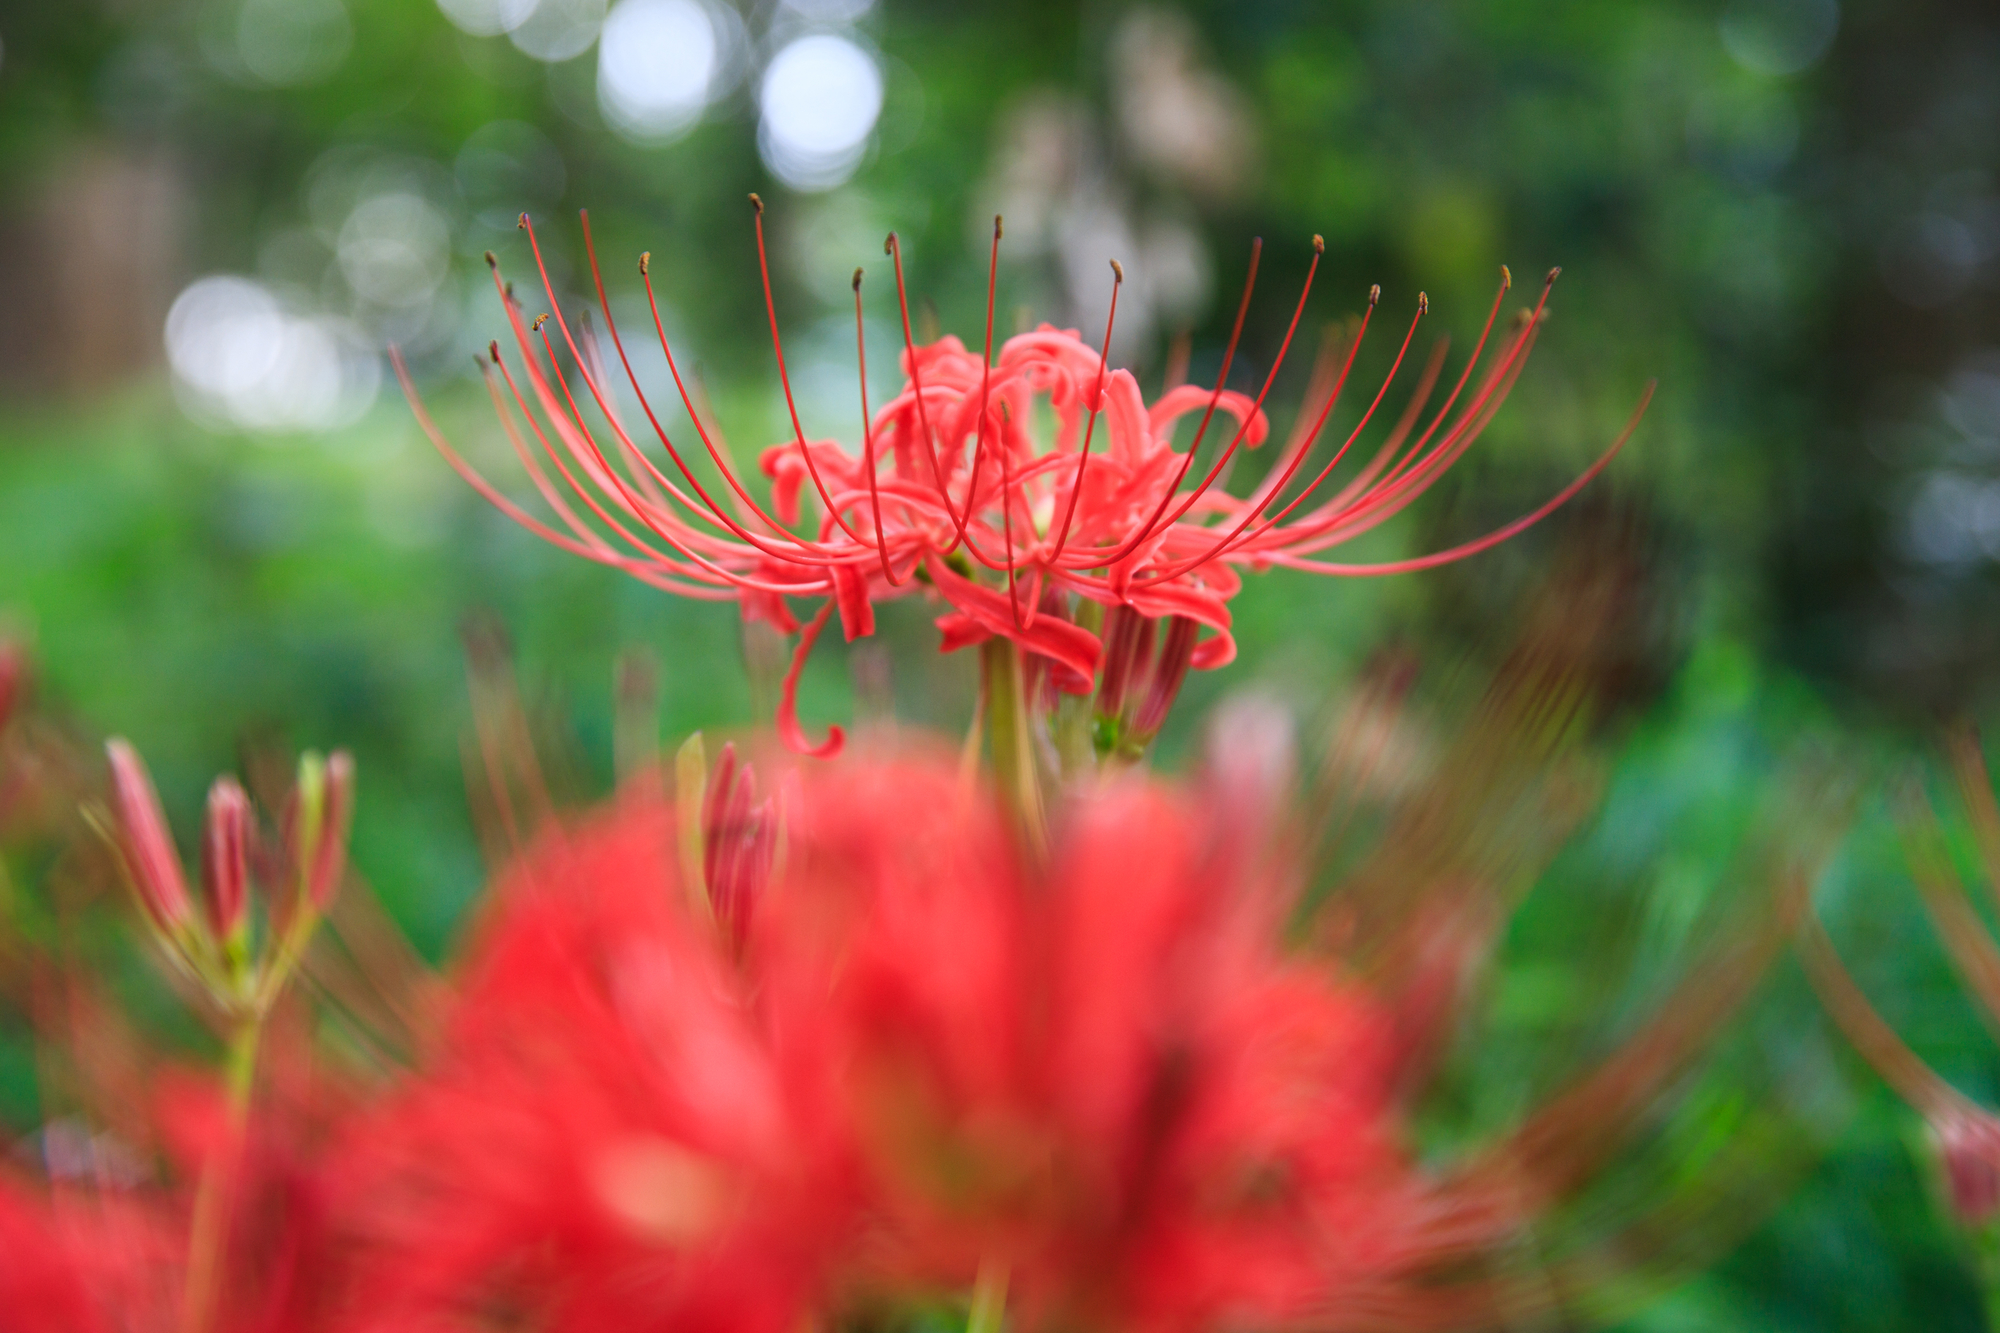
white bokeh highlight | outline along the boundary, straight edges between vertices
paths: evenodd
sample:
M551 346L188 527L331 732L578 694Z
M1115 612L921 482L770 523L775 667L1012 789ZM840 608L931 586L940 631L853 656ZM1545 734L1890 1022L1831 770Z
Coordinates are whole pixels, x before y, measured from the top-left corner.
M237 275L212 275L193 282L174 301L165 324L165 347L183 406L199 422L265 433L321 431L349 424L367 410L380 388L380 362L343 320L292 313L264 285Z
M429 202L413 194L397 192L373 196L356 205L339 231L336 253L343 274L353 292L369 302L388 307L416 305L428 301L445 279L450 265L450 232L444 218Z
M716 91L723 72L726 34L708 8L696 0L622 0L607 17L600 36L597 89L600 108L608 125L625 137L646 143L666 142L681 136L697 121Z
M858 168L882 108L884 81L874 59L855 42L834 34L816 34L794 40L779 51L766 67L759 90L759 148L765 164L782 183L798 191L826 190L842 183Z
M585 53L597 39L606 16L606 0L538 0L526 18L508 32L508 39L522 52L539 61L553 63L568 60Z
M537 7L536 0L437 0L438 6L448 20L469 35L483 37L498 36L512 31L523 24Z

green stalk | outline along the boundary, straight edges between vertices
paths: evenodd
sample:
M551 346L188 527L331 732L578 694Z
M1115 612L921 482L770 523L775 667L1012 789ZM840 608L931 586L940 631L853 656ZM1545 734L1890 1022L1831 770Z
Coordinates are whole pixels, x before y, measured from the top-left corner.
M237 1022L229 1037L225 1068L225 1088L228 1112L228 1139L220 1151L205 1167L198 1189L191 1223L187 1279L183 1294L183 1333L205 1333L213 1321L222 1262L228 1243L229 1206L241 1160L250 1109L263 1018L260 1012Z
M1009 639L996 635L982 644L981 655L989 751L1004 806L1028 847L1039 853L1046 843L1040 787L1023 688L1023 675L1018 647Z

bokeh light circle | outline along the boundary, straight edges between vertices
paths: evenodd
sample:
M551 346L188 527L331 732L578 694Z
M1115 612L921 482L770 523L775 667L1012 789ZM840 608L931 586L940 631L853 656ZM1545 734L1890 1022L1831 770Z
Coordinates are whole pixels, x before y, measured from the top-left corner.
M845 181L859 164L883 105L883 80L874 59L851 39L831 34L815 34L794 40L777 53L765 70L759 92L760 127L759 144L766 165L785 184L799 190L824 190Z
M697 120L711 97L722 66L722 36L708 10L697 0L621 0L605 21L600 37L597 87L600 107L608 124L626 136L644 141L663 141L677 137Z

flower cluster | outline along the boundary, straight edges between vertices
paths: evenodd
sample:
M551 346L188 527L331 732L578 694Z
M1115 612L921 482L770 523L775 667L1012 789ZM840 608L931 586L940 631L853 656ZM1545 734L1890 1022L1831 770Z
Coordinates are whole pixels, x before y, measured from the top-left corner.
M639 266L676 393L702 448L673 441L638 378L614 320L584 217L591 272L613 352L668 463L656 463L620 416L608 363L586 324L563 313L526 214L521 217L570 369L566 373L545 314L529 318L488 253L518 355L518 374L493 342L481 366L506 435L555 522L532 516L467 464L426 413L399 358L396 367L424 430L452 466L501 511L554 544L682 596L739 601L744 614L790 633L801 628L786 599L823 598L803 632L781 702L779 729L792 748L831 754L841 734L811 747L797 724L794 693L800 665L836 609L849 640L873 633L875 603L924 587L944 603L938 622L945 650L1002 638L1039 666L1053 696L1097 694L1106 751L1150 734L1124 707L1124 677L1137 642L1159 640L1157 680L1227 664L1235 655L1228 602L1241 586L1238 570L1282 567L1332 575L1375 575L1433 567L1489 549L1554 511L1599 473L1633 431L1646 402L1607 452L1544 505L1487 536L1427 556L1376 564L1331 563L1322 554L1382 525L1422 495L1474 444L1527 364L1558 269L1485 358L1511 279L1506 272L1472 353L1435 414L1423 415L1444 368L1442 342L1424 366L1407 404L1370 459L1338 487L1326 485L1383 405L1429 305L1422 294L1389 373L1350 430L1316 471L1306 468L1344 389L1381 292L1373 288L1358 328L1322 356L1291 438L1247 497L1223 488L1237 454L1263 445L1270 430L1264 407L1302 320L1324 246L1315 236L1311 265L1280 348L1254 398L1226 387L1257 274L1259 241L1214 386L1175 385L1149 405L1132 373L1107 362L1122 270L1114 260L1111 307L1101 344L1046 324L993 348L993 305L1002 223L994 219L984 343L977 355L951 335L919 346L912 333L898 237L888 236L903 335L901 391L869 412L860 269L854 279L862 436L856 448L807 437L792 396L764 252L762 202L753 195L763 296L793 438L763 451L770 504L759 501L684 377L660 319L647 255ZM1226 440L1198 473L1197 454L1215 426ZM1190 415L1198 419L1186 449L1175 447L1176 428ZM583 404L594 404L603 427L587 425Z

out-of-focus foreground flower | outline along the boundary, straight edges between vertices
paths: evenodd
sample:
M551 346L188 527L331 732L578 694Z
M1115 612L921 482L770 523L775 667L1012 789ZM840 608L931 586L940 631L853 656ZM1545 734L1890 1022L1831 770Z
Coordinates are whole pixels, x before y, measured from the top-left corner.
M1435 414L1424 414L1446 364L1440 341L1396 421L1362 467L1335 488L1326 484L1381 408L1429 305L1421 294L1390 371L1355 425L1314 471L1308 460L1342 394L1380 293L1372 289L1360 323L1323 350L1289 441L1249 496L1224 489L1238 451L1260 447L1270 431L1264 404L1303 316L1323 247L1320 239L1283 343L1255 397L1225 388L1257 274L1259 241L1215 385L1175 385L1149 405L1130 371L1108 367L1109 324L1100 345L1047 325L992 346L994 270L990 269L984 348L976 355L951 335L919 347L913 338L897 237L889 236L903 336L901 391L869 413L860 269L854 277L861 427L858 447L807 438L792 397L763 250L763 204L753 194L764 295L793 437L762 452L772 505L758 501L674 357L654 304L654 328L701 448L671 439L629 360L590 247L591 272L615 357L668 461L656 463L619 414L611 370L586 321L566 315L535 249L561 352L545 314L529 318L493 262L494 277L519 354L518 374L492 345L481 366L506 435L555 522L532 516L471 468L432 422L399 358L396 366L423 428L454 468L501 511L554 544L683 596L738 600L746 617L797 631L787 597L824 599L803 632L780 705L779 731L794 749L811 749L796 721L794 688L802 661L836 608L848 639L873 633L875 602L925 588L941 599L945 650L998 640L1018 650L1011 674L1032 679L1023 703L1040 717L1068 697L1095 698L1095 708L1068 723L1102 754L1136 754L1152 738L1187 669L1221 667L1236 655L1228 606L1244 569L1290 568L1332 575L1376 575L1434 567L1490 548L1554 511L1598 473L1632 433L1646 402L1603 456L1540 508L1473 542L1413 559L1368 565L1328 562L1322 554L1381 525L1410 505L1470 448L1506 398L1540 332L1555 271L1481 366L1512 279L1505 274L1477 343ZM1198 420L1186 450L1175 448L1175 428L1190 415ZM1212 430L1221 444L1198 472L1196 455ZM796 533L808 501L817 507L808 534ZM997 266L1002 227L995 218L991 264ZM987 692L1006 688L988 664ZM816 752L839 748L838 727ZM650 261L639 265L652 301Z
M905 1318L928 1303L969 1295L972 1327L1098 1328L1437 1329L1502 1326L1626 1276L1627 1239L1524 1270L1521 1242L1592 1180L1751 987L1790 931L1820 850L1790 830L1768 865L1772 886L1617 1051L1499 1139L1442 1162L1419 1158L1410 1110L1516 889L1577 817L1549 764L1590 710L1572 664L1543 642L1513 659L1470 726L1433 758L1434 779L1391 801L1380 844L1328 883L1323 843L1347 788L1371 790L1399 709L1393 684L1356 698L1312 795L1293 780L1287 726L1254 706L1224 714L1200 775L1174 784L1129 771L1060 792L1037 839L942 746L916 738L874 740L830 765L685 747L671 773L636 771L610 809L578 821L544 816L483 907L431 1028L386 1079L355 1056L370 1029L309 952L313 997L289 987L262 1010L263 1074L190 1086L157 1072L80 1100L78 1130L42 1133L41 1171L0 1187L0 1295L35 1313L32 1332L175 1327L220 1330L697 1327L766 1331ZM73 1022L44 1024L80 1070L119 1069L102 1047L116 1020L70 1007ZM115 830L173 852L147 801L130 801ZM163 943L185 924L209 919L194 909L145 916ZM497 750L495 803L526 789ZM243 1021L227 988L211 1006ZM312 1011L342 1040L313 1037Z
M1801 958L1826 1008L1860 1054L1927 1123L1945 1211L1967 1239L1984 1288L1989 1317L2000 1317L2000 1116L1958 1090L1911 1049L1878 1012L1846 968L1817 916L1807 918L1801 932ZM1905 851L1913 877L1937 933L1962 981L1992 1019L2000 1020L2000 949L1954 864L1946 829L1917 781L1911 779L1896 795ZM1951 734L1945 747L1960 803L1971 827L1972 841L1991 896L2000 904L2000 812L1978 735L1967 727Z

